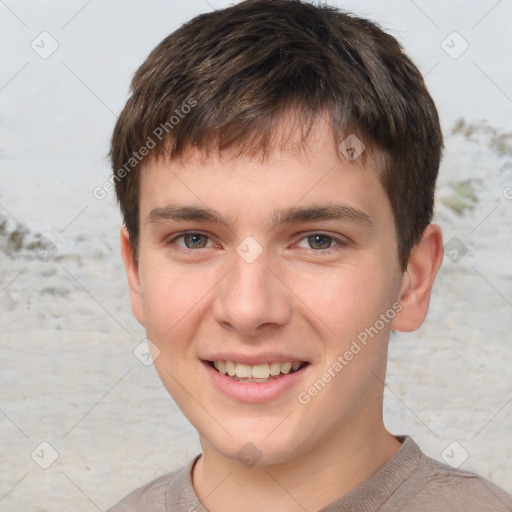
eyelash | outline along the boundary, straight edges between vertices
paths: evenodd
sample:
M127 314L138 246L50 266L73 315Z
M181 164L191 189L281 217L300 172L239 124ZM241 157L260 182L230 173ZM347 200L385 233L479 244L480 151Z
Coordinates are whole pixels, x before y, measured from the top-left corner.
M312 236L323 236L331 239L331 242L334 242L338 245L325 249L313 249L311 248L307 249L309 252L325 254L330 254L335 251L339 248L348 246L350 242L343 240L339 239L327 233L320 231L316 231L305 234L298 242L307 239ZM176 245L175 242L180 239L183 239L187 235L200 235L206 237L210 242L211 238L206 234L201 232L195 231L189 231L180 234L174 237L167 242L167 245ZM201 247L197 249L191 249L191 248L176 246L181 250L188 252L192 251L196 251L200 249L204 249L207 247Z

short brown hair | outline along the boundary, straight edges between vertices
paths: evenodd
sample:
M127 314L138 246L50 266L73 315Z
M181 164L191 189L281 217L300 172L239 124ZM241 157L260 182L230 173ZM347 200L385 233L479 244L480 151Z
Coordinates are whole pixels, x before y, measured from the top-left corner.
M437 111L420 73L403 51L397 40L374 23L324 5L317 6L300 0L247 0L234 6L197 16L164 39L151 53L136 73L131 83L131 94L117 121L111 141L110 154L118 200L136 254L139 226L138 194L141 165L145 158L180 157L189 148L222 151L231 148L254 153L268 151L280 116L291 109L298 112L302 125L310 128L316 117L328 113L337 145L349 134L357 134L368 148L373 148L385 157L379 176L392 206L398 236L399 264L405 269L410 252L432 219L435 187L443 144Z

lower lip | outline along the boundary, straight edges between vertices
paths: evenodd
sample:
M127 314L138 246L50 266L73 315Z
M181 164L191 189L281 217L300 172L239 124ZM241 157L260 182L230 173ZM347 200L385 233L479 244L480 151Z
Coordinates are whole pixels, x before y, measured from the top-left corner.
M220 373L211 367L209 363L202 361L203 364L215 388L224 394L238 401L254 403L269 401L288 391L299 383L303 378L307 372L310 365L306 364L300 369L292 373L284 375L268 382L260 383L250 383L234 380L227 376Z

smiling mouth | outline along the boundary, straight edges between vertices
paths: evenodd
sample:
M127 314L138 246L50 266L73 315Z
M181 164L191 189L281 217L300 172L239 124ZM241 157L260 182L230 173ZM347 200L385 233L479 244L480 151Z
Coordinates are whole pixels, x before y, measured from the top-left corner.
M232 361L205 361L209 366L222 375L236 381L248 383L264 383L279 379L302 370L306 366L310 363L300 361L278 362L274 362L255 365L251 365L240 363L236 363Z

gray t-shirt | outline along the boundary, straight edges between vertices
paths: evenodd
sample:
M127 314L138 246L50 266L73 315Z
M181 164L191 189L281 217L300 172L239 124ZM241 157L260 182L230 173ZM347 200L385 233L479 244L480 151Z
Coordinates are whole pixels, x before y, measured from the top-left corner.
M414 441L409 436L397 437L402 443L401 448L372 476L360 486L320 510L320 512L489 512L512 512L512 496L488 481L472 473L452 468L424 455ZM129 494L107 512L207 512L195 492L192 484L191 471L198 456L180 470L162 476Z

